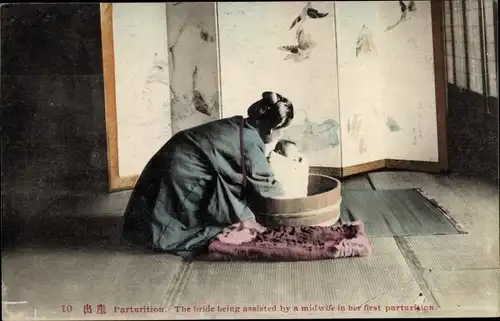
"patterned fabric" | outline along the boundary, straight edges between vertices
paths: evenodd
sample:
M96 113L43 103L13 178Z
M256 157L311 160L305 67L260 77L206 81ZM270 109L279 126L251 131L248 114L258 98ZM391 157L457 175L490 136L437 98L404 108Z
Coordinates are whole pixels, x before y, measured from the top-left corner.
M270 261L297 261L331 259L371 255L373 250L370 242L365 233L363 223L359 221L335 226L294 226L274 228L265 228L254 222L250 221L236 224L223 230L223 233L210 243L208 254L198 258L209 260L247 260Z

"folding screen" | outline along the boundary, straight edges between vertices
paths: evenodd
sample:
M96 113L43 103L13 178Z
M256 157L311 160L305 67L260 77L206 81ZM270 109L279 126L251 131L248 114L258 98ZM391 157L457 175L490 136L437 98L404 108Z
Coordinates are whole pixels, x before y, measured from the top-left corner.
M128 22L128 27L115 30L114 57L109 51L109 38L103 37L105 65L115 59L115 81L110 74L110 67L105 67L108 118L113 118L113 98L116 111L117 134L113 134L112 126L108 128L110 159L118 155L119 177L131 174L138 175L152 153L174 132L220 118L244 114L249 105L259 98L263 91L274 90L288 97L295 104L296 116L290 127L283 131L283 136L295 141L306 154L315 171L325 171L336 176L345 176L382 168L399 168L435 171L446 170L445 81L444 50L441 1L414 1L322 2L188 2L161 4L114 4L113 7L122 6L113 16L115 24ZM147 77L148 66L163 66L157 100L165 108L139 109L145 103L136 97L145 86L136 79ZM168 54L168 64L164 54L151 62L150 54L134 55L135 50L127 49L135 46L142 47L142 52L160 52ZM138 151L140 137L149 138L148 146ZM141 130L122 119L128 118L136 123L148 124ZM103 35L110 27L103 10ZM145 119L155 120L164 126L151 127ZM111 161L110 177L117 174ZM109 15L111 5L103 5ZM137 110L141 110L141 116L134 116ZM135 37L143 40L135 44Z
M221 117L219 105L219 88L215 2L187 2L177 4L167 3L167 25L169 56L172 124L174 133L187 128L218 119Z
M172 135L170 110L169 73L165 3L117 3L117 4L101 4L104 82L105 86L106 122L108 152L109 184L111 190L127 189L133 186L138 175L150 158Z
M307 155L310 165L341 169L340 138L339 132L340 124L337 85L337 63L333 8L333 2L314 2L314 8L326 16L316 19L306 19L293 25L294 20L303 12L305 2L219 2L218 6L219 52L221 71L222 112L224 117L245 114L248 106L260 98L262 92L272 90L282 94L293 102L296 115L290 127L283 131L283 136L297 142L299 148ZM300 54L293 54L296 45L309 47Z
M439 1L433 1L432 8L430 1L379 1L355 2L335 2L335 10L337 33L339 91L341 122L343 176L384 167L393 168L411 168L434 171L446 168L446 155L444 114L445 110L444 93L444 73L442 31L442 13Z

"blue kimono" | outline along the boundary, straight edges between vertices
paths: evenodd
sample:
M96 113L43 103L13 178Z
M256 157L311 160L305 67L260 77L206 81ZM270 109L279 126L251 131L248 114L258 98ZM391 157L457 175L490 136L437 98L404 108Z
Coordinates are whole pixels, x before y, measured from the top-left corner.
M242 131L245 164L242 164L240 145L240 125L244 118L233 117L208 123L179 132L172 137L151 159L140 176L132 193L124 215L123 237L130 242L141 245L151 246L155 249L186 257L192 256L202 250L226 227L241 220L253 219L254 215L245 202L247 193L257 193L268 198L282 194L282 187L276 182L266 159L264 144L256 128L245 122ZM246 189L242 185L243 181L242 166L246 166Z

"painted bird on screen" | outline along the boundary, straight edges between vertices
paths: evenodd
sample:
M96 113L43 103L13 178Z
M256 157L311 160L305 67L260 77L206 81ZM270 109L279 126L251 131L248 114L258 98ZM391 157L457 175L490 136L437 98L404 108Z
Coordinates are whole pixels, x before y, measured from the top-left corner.
M417 9L415 3L415 1L411 1L407 4L404 3L404 1L399 1L400 8L401 14L399 20L391 26L387 27L385 31L389 31L397 26L402 22L411 18L412 17L407 17L409 11L410 12L415 12Z
M301 24L305 22L308 18L314 19L323 18L327 16L328 16L329 12L323 13L319 12L318 10L313 8L311 2L310 3L309 1L300 14L300 15L295 18L290 27L290 30L294 28L297 24Z
M198 66L195 66L192 77L192 103L195 109L199 112L208 116L212 116L212 108L208 105L200 91L197 90L197 85L196 85L198 73Z
M285 60L293 59L297 62L302 61L309 58L312 49L316 46L316 42L311 39L310 35L305 33L303 29L299 29L296 34L297 45L292 45L280 46L278 49L290 52L285 58Z
M404 2L405 1L399 1L401 12L401 18L399 19L403 19L405 18L408 11L411 12L417 11L416 10L415 2L410 0L407 6Z

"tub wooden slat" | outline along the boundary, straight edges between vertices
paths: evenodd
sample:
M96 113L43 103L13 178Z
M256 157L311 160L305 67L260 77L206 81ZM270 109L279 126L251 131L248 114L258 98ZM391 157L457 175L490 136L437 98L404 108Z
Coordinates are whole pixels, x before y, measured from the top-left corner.
M267 226L284 225L316 225L336 218L338 220L340 215L341 193L341 183L337 179L325 175L315 174L310 174L309 179L309 193L314 194L304 198L292 199L273 199L256 196L252 199L250 207L255 214L258 221L262 224Z

